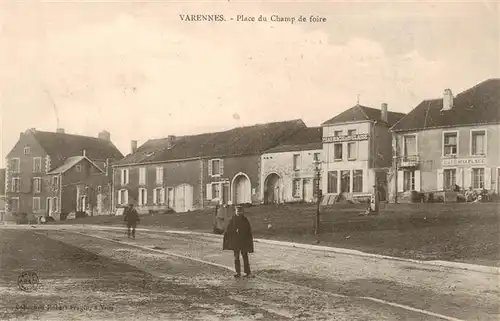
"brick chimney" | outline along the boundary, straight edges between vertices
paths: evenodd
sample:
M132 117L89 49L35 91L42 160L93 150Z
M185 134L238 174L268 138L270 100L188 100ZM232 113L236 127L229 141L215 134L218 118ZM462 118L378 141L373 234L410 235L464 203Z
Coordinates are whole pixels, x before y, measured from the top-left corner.
M138 141L136 140L131 140L131 152L132 154L136 152L137 150Z
M167 149L169 149L173 147L176 139L176 136L172 135L168 135L170 136L167 136Z
M64 134L65 132L64 128L57 128L56 131L56 133L59 133Z
M382 103L381 106L381 120L387 123L388 123L388 107L387 103Z
M103 140L110 141L110 133L108 131L104 130L100 132L99 131L98 138Z
M451 89L445 89L443 95L443 106L442 110L451 110L453 107L453 95Z

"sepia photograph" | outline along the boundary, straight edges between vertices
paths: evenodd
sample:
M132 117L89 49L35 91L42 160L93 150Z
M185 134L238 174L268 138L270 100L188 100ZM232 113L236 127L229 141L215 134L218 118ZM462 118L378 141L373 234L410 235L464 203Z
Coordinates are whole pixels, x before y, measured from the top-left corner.
M384 321L401 320L500 321L500 3L495 0L471 1L224 0L190 1L152 0L1 0L0 13L0 320L197 320L204 321L289 320Z

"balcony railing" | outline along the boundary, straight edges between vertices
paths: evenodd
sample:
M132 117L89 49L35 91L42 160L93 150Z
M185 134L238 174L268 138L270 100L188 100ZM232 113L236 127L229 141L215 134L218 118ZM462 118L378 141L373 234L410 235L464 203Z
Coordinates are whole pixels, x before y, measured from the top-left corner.
M416 155L407 155L405 156L401 156L399 159L399 167L402 168L407 168L416 167L419 165L420 161L420 156Z

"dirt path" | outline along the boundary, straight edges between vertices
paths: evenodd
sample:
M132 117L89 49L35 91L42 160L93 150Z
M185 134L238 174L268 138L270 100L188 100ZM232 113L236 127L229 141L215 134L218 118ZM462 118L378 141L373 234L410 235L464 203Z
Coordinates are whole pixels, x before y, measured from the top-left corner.
M260 279L234 280L231 272L225 269L117 243L79 234L55 231L27 230L3 230L0 235L1 253L0 291L2 298L0 309L1 319L30 320L182 320L396 320L421 319L421 315L392 307L381 306L377 303L348 299L291 285L264 281ZM26 269L36 270L42 280L40 288L34 292L26 293L17 289L15 280L20 272Z

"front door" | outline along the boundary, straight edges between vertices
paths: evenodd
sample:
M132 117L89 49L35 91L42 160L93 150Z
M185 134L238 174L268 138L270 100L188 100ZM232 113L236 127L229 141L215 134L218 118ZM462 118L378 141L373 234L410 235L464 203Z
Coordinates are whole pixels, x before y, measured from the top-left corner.
M174 189L172 188L168 188L168 207L172 209L174 208Z
M312 202L313 200L313 188L312 179L304 179L303 182L303 190L304 196L303 194L304 200L304 201L308 202Z
M228 203L229 193L229 183L225 183L223 184L222 193L222 204L226 204Z

